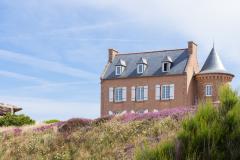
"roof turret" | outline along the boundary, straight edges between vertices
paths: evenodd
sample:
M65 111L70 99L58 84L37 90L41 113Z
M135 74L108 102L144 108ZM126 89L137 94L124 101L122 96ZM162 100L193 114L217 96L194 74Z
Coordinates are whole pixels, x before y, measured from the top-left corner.
M219 55L215 50L214 45L209 55L202 68L200 72L200 74L211 73L223 73L230 74L225 68L221 60Z

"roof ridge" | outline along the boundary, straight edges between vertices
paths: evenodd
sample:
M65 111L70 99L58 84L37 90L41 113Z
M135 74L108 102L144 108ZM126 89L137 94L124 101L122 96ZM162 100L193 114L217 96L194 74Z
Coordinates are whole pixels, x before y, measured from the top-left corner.
M185 50L189 48L181 48L179 49L174 49L160 50L152 51L138 52L134 52L130 53L132 52L128 53L121 53L116 55L124 55L137 54L143 54L141 53L148 54L148 53L161 52L172 51Z

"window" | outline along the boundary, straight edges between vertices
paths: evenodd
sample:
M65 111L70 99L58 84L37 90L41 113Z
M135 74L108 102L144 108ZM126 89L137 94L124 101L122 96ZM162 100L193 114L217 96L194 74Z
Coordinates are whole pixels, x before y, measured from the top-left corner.
M127 87L117 87L116 89L115 87L113 91L113 88L110 88L109 91L110 91L109 95L110 93L109 97L111 98L113 94L114 96L113 95L114 99L114 102L123 102L127 100ZM109 102L113 102L113 99L109 99L112 100Z
M170 86L168 85L163 85L162 88L162 100L165 100L170 99Z
M169 84L171 85L162 85L162 95L161 99L163 100L167 100L174 99L174 92L175 94L174 84Z
M124 67L122 66L116 66L116 71L115 69L116 75L121 75L122 71L123 73Z
M164 72L168 72L170 69L170 63L166 62L162 64L162 71Z
M205 92L207 97L208 95L208 97L212 96L212 85L206 85Z
M138 64L137 67L137 73L140 74L144 72L144 64Z
M121 73L121 66L116 66L116 75L120 75Z
M121 88L115 88L114 93L114 98L115 102L122 102L123 100L123 89Z
M144 99L144 88L142 85L141 87L137 87L136 90L136 100L139 101L143 101Z

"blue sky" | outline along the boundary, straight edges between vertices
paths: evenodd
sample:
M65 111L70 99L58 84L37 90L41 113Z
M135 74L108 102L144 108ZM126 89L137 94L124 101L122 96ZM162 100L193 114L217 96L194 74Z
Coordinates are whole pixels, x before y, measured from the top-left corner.
M222 58L226 68L236 75L233 85L236 89L240 87L239 63L240 51L239 39L240 35L239 2L235 0L222 1L212 0L193 1L189 0L153 0L149 1L139 0L128 1L124 0L104 0L100 1L94 0L90 1L76 0L26 0L22 1L16 0L0 0L0 74L1 80L0 101L18 105L24 108L23 112L38 120L57 118L62 120L74 117L96 118L100 113L100 75L107 60L107 48L114 48L123 53L154 50L181 48L187 48L187 41L192 40L198 44L198 58L201 66L209 53L214 39L216 48Z

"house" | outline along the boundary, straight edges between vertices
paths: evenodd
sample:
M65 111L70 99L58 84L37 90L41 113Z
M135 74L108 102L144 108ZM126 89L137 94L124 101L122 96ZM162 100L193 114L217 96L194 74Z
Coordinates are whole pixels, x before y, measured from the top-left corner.
M131 112L133 113L154 112L158 111L162 109L171 107L192 106L196 105L200 102L209 99L214 103L218 103L218 90L220 86L231 82L234 76L225 69L219 56L214 47L212 49L206 61L201 70L199 68L197 56L197 45L193 42L188 42L188 47L183 49L178 49L157 51L134 53L122 54L113 49L109 49L109 54L108 61L101 76L101 116L112 114Z
M7 113L16 114L14 113L20 111L23 109L14 105L7 104L3 103L0 103L0 116L3 116L7 114Z

